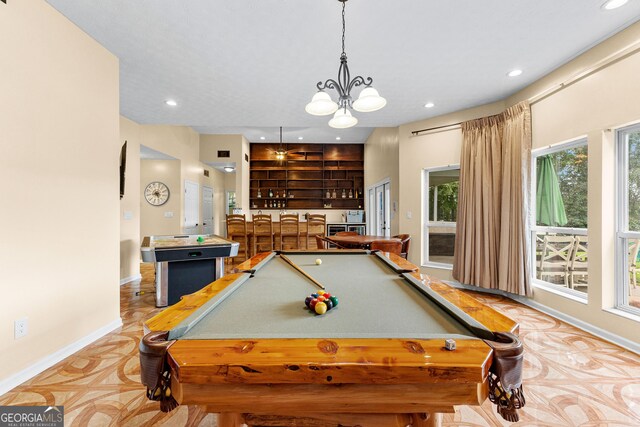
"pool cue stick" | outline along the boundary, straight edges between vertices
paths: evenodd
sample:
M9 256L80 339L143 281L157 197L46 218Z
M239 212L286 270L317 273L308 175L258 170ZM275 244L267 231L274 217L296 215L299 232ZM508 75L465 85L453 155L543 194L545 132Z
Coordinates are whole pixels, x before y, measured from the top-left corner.
M308 274L292 261L286 256L284 254L280 254L281 259L282 259L289 264L294 268L301 273L312 282L317 286L324 290L326 289L324 286Z

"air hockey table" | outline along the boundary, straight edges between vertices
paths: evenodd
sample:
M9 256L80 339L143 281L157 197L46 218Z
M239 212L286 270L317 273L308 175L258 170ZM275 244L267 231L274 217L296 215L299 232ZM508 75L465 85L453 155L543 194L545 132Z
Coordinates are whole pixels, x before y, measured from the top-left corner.
M141 246L141 256L143 262L153 262L155 266L156 307L164 307L177 303L183 295L190 294L201 289L208 284L224 276L224 258L238 255L239 243L211 234L197 234L195 235L166 235L146 236Z

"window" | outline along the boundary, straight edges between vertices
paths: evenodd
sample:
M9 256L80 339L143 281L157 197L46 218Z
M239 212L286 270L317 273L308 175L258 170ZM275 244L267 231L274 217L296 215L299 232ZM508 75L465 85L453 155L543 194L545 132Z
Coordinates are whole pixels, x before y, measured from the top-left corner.
M587 224L588 170L588 152L586 138L532 152L533 170L530 222L532 248L534 283L564 291L586 298L588 290L588 247Z
M640 236L640 124L618 130L616 137L618 170L617 195L617 239L616 262L618 269L616 284L616 299L618 308L640 314L640 264L639 260Z
M453 263L457 211L458 205L458 195L460 171L459 166L447 166L447 167L428 169L424 171L424 198L426 205L425 209L424 246L424 263L429 266L450 268Z

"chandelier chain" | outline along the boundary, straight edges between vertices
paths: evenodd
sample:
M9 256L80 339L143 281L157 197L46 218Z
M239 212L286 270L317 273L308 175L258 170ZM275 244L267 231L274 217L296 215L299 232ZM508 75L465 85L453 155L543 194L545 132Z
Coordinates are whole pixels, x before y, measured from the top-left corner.
M345 49L345 11L346 1L343 1L342 4L343 5L342 10L342 56L346 56Z

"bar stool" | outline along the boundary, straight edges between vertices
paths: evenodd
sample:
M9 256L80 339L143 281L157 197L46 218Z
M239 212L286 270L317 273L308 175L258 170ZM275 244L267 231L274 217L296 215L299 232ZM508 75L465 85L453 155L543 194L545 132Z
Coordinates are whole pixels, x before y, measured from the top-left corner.
M246 218L244 214L226 214L227 236L230 240L236 241L240 243L238 254L244 251L244 260L248 260L248 238ZM235 263L235 256L233 260Z
M280 234L280 250L291 249L299 249L300 231L299 214L281 214L279 218ZM295 241L287 248L285 248L285 242L286 238L290 238L292 241L295 237Z
M317 245L318 240L315 236L325 237L326 223L326 214L309 214L307 220L307 230L305 236L306 245L306 249L310 249L310 239L316 239L316 243L317 249L324 248L324 245L321 247Z
M273 251L274 247L274 235L272 219L270 214L252 214L253 236L253 255L257 254L259 248L261 252L266 250Z

